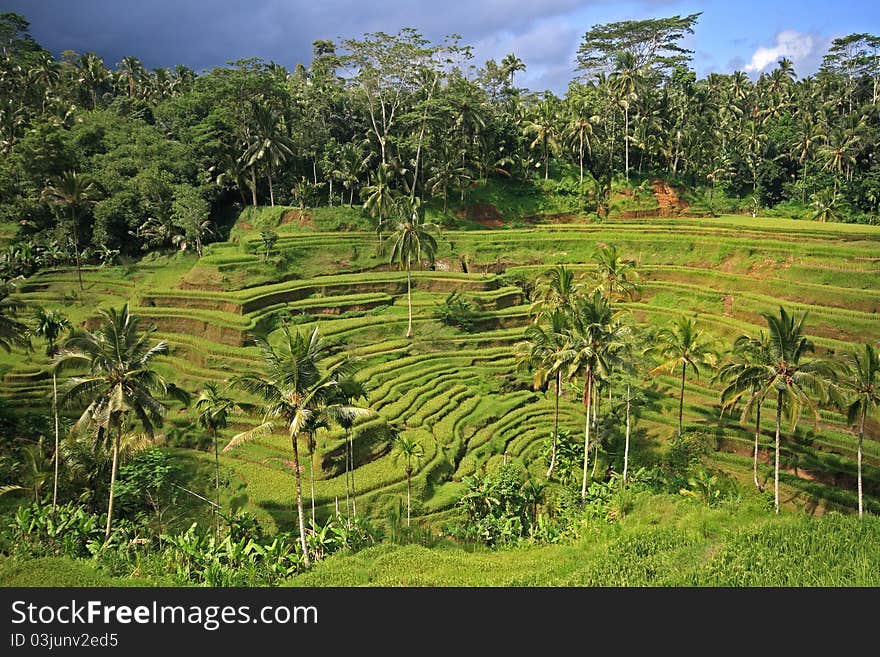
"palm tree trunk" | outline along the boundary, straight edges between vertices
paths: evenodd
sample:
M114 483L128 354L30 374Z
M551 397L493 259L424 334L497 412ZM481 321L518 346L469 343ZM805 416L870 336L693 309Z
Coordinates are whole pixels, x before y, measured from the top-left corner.
M625 129L624 133L625 155L625 172L627 184L629 181L629 164L628 131L628 127L629 123L628 118L628 105L624 108L625 114Z
M71 213L72 233L74 245L76 266L79 284L81 292L84 291L84 288L81 269L81 257L78 242L78 234L76 217L72 207L71 208Z
M348 206L349 208L353 207L353 205L354 185L352 185L352 187L350 191L350 197Z
M314 445L313 438L310 434L308 438L309 457L310 469L309 467L311 502L311 515L312 525L316 526L315 497L314 472L314 465L315 461L314 456Z
M356 507L356 492L354 468L353 439L352 434L353 433L349 432L349 447L351 467L351 474L352 508L353 515L357 516Z
M411 468L409 465L407 468L407 527L410 527L411 519Z
M333 207L333 176L331 175L328 180L329 183L328 188L328 203L329 207Z
M256 181L255 170L253 166L250 167L251 181L251 187L252 203L255 208L257 206L256 185Z
M774 485L774 500L775 512L779 514L779 479L780 457L780 432L781 422L782 400L782 392L778 392L777 397L776 420L775 443Z
M346 514L350 519L351 513L350 505L351 501L350 475L351 465L348 441L348 436L346 436L345 450L346 454L346 468L345 472L346 494Z
M551 453L551 461L546 476L548 478L550 477L555 466L557 449L559 416L559 403L561 383L561 371L557 373L556 381L555 400L554 425L553 439Z
M806 202L806 187L807 165L807 161L805 158L802 177L802 203L805 204Z
M109 495L107 520L105 530L105 540L109 538L111 530L114 501L115 485L117 475L119 450L120 444L122 423L121 419L117 421L117 429L114 437L111 472L111 477Z
M580 167L579 182L582 186L583 182L583 135L582 130L579 134L579 165Z
M583 502L586 496L588 469L589 442L590 438L590 416L592 397L592 373L588 371L586 378L584 393L584 398L586 405L585 440L584 459L581 497Z
M300 537L300 542L303 553L304 563L306 567L310 567L310 560L306 540L301 484L301 478L298 449L297 440L297 434L291 432L291 439L293 454L295 481L295 491L298 515L298 522Z
M219 537L219 514L221 506L220 503L220 479L219 456L218 440L217 439L216 430L211 431L214 444L215 466L215 485L216 507L214 511L215 515L215 534Z
M270 195L270 205L274 207L274 196L272 180L271 173L267 170L267 177Z
M625 445L624 457L623 474L623 482L625 483L627 479L629 449L630 443L630 386L628 383L627 388L626 411L626 422Z
M759 483L757 470L758 462L759 441L760 433L760 419L761 409L759 404L757 408L756 416L755 435L753 465L753 473L754 483L759 492L763 490Z
M52 381L53 379L53 403L54 425L55 436L54 471L53 498L52 508L54 512L57 505L57 500L59 473L59 420L57 404L57 374L53 369Z
M408 256L407 261L407 288L408 310L408 326L405 338L412 338L412 312L411 289L411 277L410 260Z
M863 517L863 494L862 471L862 448L867 405L863 403L859 429L857 455L858 506L859 517Z
M682 434L683 416L683 403L685 383L686 371L686 366L687 365L683 364L683 368L681 381L680 402L678 424L678 437L680 438Z

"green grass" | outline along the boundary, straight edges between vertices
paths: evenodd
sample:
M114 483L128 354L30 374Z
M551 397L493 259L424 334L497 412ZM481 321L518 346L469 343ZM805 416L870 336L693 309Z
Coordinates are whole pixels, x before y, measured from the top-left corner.
M518 547L495 550L466 550L446 542L432 548L415 545L381 545L352 555L338 554L316 565L312 571L289 579L290 586L695 586L877 586L880 582L880 552L875 547L880 536L880 519L874 517L862 519L833 515L812 519L793 513L774 518L757 500L716 509L682 498L665 495L637 496L633 510L618 523L591 520L582 526L580 540L552 545Z

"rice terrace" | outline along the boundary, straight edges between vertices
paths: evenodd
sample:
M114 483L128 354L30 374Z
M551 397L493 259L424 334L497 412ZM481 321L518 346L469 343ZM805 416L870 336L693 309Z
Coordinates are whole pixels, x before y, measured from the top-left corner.
M569 85L562 95L516 86L527 65L514 54L479 62L459 37L433 42L413 28L313 44L311 62L291 68L251 58L209 70L148 68L133 56L106 64L95 52L52 54L31 37L26 16L0 14L0 446L0 585L18 586L880 586L880 165L878 161L880 37L858 33L831 40L816 74L799 76L786 56L751 77L740 71L696 77L686 39L700 29L701 14L584 25Z

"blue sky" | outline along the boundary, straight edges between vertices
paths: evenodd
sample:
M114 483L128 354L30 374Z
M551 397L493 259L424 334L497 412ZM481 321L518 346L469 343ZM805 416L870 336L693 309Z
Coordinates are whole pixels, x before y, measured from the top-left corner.
M309 64L313 40L360 36L375 31L395 32L402 27L413 27L437 42L447 34L460 33L463 42L474 46L475 64L513 52L525 62L527 70L517 76L517 84L537 91L549 89L562 94L574 73L574 57L583 34L595 24L702 12L693 34L683 44L694 51L693 66L701 78L708 73L744 70L754 76L771 68L783 54L793 60L799 76L815 73L831 39L860 31L880 35L880 0L814 0L763 2L756 0L491 0L392 0L369 2L342 0L219 0L196 2L185 0L0 0L0 10L21 13L31 22L31 33L41 44L57 54L66 49L97 52L111 66L127 55L139 56L149 68L183 63L197 70L223 65L230 60L256 56L291 68L298 62Z

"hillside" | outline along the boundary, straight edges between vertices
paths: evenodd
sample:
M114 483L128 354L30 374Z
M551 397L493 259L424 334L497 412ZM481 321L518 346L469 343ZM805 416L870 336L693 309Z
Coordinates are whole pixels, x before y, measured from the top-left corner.
M516 371L514 347L528 322L530 288L547 267L563 263L577 273L590 272L596 248L612 244L636 262L642 286L639 298L621 304L636 323L658 327L675 317L691 316L726 346L740 333L755 334L763 325L762 312L775 312L779 305L808 314L807 331L821 354L839 354L855 343L879 340L880 227L743 216L622 218L596 223L574 217L568 222L503 223L493 229L442 230L435 268L413 272L414 338L406 340L406 276L376 254L376 233L356 229L363 224L359 211L336 207L331 219L263 208L242 213L228 241L208 245L201 260L188 253L149 257L132 265L84 269L85 290L79 293L73 269L49 269L24 280L14 296L23 302L64 309L76 325L89 325L99 308L128 303L172 348L159 370L167 379L195 394L209 381L225 382L233 375L258 366L256 349L246 343L254 333L277 340L282 322L305 332L315 327L362 362L358 377L369 390L369 405L378 414L353 428L357 511L380 518L406 494L405 472L390 452L391 427L417 440L425 450L413 478L413 520L439 531L453 517L467 476L512 461L538 478L547 468L540 451L552 428L553 394L532 390L529 372ZM818 424L805 417L795 432L785 431L782 483L784 505L818 514L833 510L849 513L855 508L855 440L841 413L823 409ZM295 518L289 439L279 433L258 439L221 456L226 500L245 486L249 508L268 529L291 529ZM713 438L710 466L750 487L752 432L719 410L719 386L708 374L687 380L683 423ZM674 435L677 419L677 377L666 375L642 381L652 396L633 427L632 466L656 464ZM303 458L306 487L313 476L317 514L323 518L345 503L345 435L339 429L319 434L315 458ZM0 355L0 396L8 407L31 411L51 400L51 382L42 350L26 355ZM193 409L169 412L163 441L189 463L212 465L213 454L185 447L196 441ZM864 437L865 508L880 512L880 425L870 420ZM478 310L477 328L469 333L440 323L433 314L451 291L457 291ZM602 436L597 465L599 474L622 467L619 422ZM583 409L576 393L566 389L560 405L561 426L576 437L583 432ZM773 412L769 402L762 416L761 478L772 485ZM271 225L280 237L265 258L259 228ZM238 416L223 438L254 425L257 417ZM619 405L624 390L612 390L612 403Z

